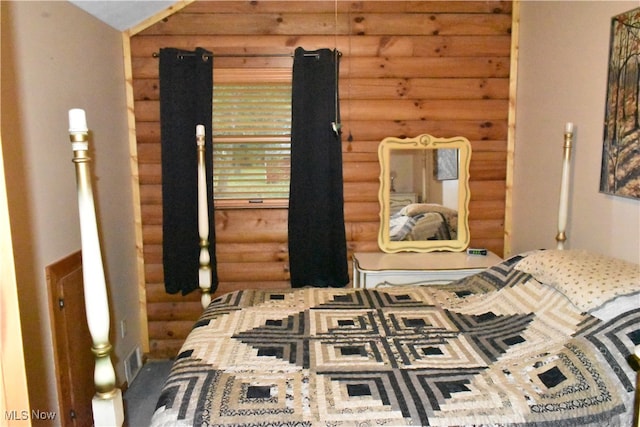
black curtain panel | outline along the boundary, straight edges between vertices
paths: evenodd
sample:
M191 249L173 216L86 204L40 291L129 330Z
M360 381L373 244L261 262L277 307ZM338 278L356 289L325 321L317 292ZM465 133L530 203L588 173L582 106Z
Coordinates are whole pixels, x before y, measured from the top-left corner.
M205 126L206 171L209 206L210 253L212 273L212 294L218 285L215 251L215 232L213 210L212 167L212 124L213 60L211 52L198 48L194 51L186 51L173 48L162 48L159 57L161 148L163 214L163 261L165 286L166 292L172 294L180 292L184 295L198 288L199 252L197 193L197 164L196 125L201 124Z
M344 224L342 162L337 83L339 56L337 51L325 49L310 52L298 47L295 52L293 70L291 147L291 172L288 223L288 231L290 270L292 287L314 286L319 287L342 287L349 283L347 261L346 240Z

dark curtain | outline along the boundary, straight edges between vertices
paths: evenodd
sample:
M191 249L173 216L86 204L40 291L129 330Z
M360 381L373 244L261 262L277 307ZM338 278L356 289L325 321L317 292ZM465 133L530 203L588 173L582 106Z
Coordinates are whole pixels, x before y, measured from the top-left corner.
M339 132L339 111L337 100L337 81L339 57L336 51L325 49L310 52L298 47L295 52L293 70L291 149L291 172L288 223L289 260L292 287L314 286L319 287L344 287L348 282L346 240L344 224L341 138Z
M165 286L166 292L186 294L198 288L199 252L197 193L197 149L195 133L196 125L201 124L205 126L206 171L207 183L212 183L212 124L213 60L211 52L198 48L193 52L170 48L160 49L159 67L160 89L161 150L163 215L163 261ZM212 272L212 294L218 285L215 251L215 234L213 210L213 188L208 184L210 244L209 248Z

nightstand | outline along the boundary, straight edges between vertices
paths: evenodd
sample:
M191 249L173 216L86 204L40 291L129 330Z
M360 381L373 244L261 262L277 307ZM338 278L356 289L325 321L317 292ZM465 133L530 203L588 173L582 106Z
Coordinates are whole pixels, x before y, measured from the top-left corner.
M489 251L486 256L478 255L468 255L464 252L394 253L368 252L358 252L353 254L353 288L371 288L381 286L386 286L416 284L445 284L469 276L501 262L502 258Z

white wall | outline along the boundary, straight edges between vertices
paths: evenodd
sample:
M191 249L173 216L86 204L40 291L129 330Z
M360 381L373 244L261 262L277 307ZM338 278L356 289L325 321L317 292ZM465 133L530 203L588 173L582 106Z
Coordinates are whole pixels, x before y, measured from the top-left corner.
M639 1L543 1L525 0L520 3L520 27L514 179L512 252L516 253L531 249L555 247L564 126L566 122L574 122L576 127L572 164L573 169L567 244L569 248L586 249L640 263L640 201L611 196L599 193L599 186L611 21L612 17L640 6Z
M24 341L31 409L57 411L57 396L45 270L46 266L80 249L80 239L75 177L68 131L68 109L85 108L91 133L93 183L107 279L111 301L112 343L114 347L118 385L124 381L123 359L140 340L135 247L121 33L65 1L17 2L2 1L2 135L5 169ZM118 324L122 318L128 321L128 335L120 340Z

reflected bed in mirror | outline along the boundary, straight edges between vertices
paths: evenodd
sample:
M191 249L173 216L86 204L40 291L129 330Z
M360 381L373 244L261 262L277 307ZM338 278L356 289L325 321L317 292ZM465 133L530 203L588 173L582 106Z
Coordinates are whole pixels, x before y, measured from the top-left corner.
M424 134L413 138L385 138L381 143L378 151L381 169L379 194L380 208L380 224L378 240L380 249L385 252L397 252L464 251L469 244L468 209L470 194L468 176L471 148L469 141L465 137L445 138L436 138L430 135Z

